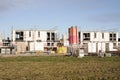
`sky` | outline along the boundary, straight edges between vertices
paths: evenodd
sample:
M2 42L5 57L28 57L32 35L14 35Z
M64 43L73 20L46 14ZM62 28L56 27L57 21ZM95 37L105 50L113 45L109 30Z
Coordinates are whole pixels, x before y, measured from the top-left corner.
M68 34L68 28L72 26L78 26L79 30L82 31L116 31L120 33L120 0L0 0L0 32L5 36L10 36L11 30L14 29L20 29L24 30L31 29L50 30L52 30L53 29L58 31L60 35L64 33L64 34Z

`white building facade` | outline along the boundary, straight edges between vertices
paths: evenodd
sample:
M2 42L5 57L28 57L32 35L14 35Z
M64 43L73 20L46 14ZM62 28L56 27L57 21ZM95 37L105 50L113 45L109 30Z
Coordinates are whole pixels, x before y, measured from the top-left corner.
M0 33L0 48L2 45L2 33Z
M106 32L92 31L82 31L80 32L79 33L79 41L81 45L80 45L83 49L84 47L84 52L87 53L96 53L103 52L112 51L116 51L117 50L118 42L118 33L116 32Z
M12 33L12 38L13 44L20 43L18 42L23 42L25 44L26 48L26 50L31 51L41 51L39 50L43 51L47 48L52 48L57 46L57 31L55 30L13 30Z

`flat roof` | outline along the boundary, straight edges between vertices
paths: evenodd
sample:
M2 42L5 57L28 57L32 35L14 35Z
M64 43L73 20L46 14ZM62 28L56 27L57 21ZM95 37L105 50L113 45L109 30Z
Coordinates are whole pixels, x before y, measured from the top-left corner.
M109 33L117 33L119 32L111 31L78 31L81 32L103 32L106 33L104 32Z
M12 30L15 31L44 31L53 32L57 32L57 30L42 30L38 29L34 30L28 29L30 30Z

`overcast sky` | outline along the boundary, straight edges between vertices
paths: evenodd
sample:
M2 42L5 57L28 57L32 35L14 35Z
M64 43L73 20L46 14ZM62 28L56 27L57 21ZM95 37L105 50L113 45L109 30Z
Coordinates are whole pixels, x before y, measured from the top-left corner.
M40 29L57 29L60 34L64 33L68 33L68 27L73 26L78 26L79 30L85 30L89 31L90 30L95 31L93 30L104 31L102 30L109 31L116 31L120 32L120 0L0 0L0 30L5 36L9 36L11 31L12 27L15 29L24 29L22 30L31 29L35 29L33 28Z

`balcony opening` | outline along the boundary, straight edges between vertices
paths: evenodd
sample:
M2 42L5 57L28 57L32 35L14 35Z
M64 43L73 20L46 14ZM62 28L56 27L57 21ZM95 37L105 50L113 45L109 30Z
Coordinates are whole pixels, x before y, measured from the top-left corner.
M83 33L83 40L90 40L90 33Z

